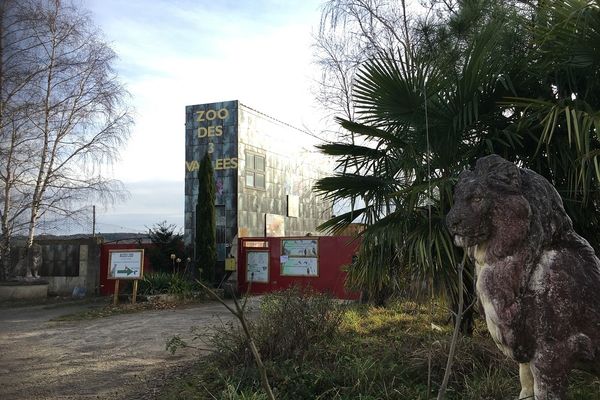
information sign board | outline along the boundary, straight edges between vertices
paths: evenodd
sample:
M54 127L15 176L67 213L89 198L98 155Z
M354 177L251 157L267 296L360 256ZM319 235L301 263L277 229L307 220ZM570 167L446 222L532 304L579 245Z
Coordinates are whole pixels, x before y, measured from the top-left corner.
M288 239L282 240L282 254L280 258L281 264L281 275L292 276L303 276L316 277L319 275L318 266L318 239L313 238L307 239Z
M247 252L246 273L246 282L252 282L269 283L269 251L257 251L253 250Z
M126 250L111 250L109 253L109 258L108 279L138 280L143 278L143 271L144 249L128 249Z

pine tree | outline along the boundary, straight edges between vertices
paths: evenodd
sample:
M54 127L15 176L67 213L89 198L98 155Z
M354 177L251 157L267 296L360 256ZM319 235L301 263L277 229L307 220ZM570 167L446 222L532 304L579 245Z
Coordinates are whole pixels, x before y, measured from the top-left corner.
M172 273L175 272L173 255L182 259L185 259L184 250L184 246L181 233L177 233L177 226L173 224L168 224L166 220L158 223L156 223L153 227L148 229L148 234L153 245L148 252L149 261L154 270Z
M215 205L215 187L212 163L209 155L207 151L199 166L198 175L199 187L196 209L196 235L195 239L196 255L196 263L201 270L201 278L208 283L213 283L215 279L216 257L216 228Z

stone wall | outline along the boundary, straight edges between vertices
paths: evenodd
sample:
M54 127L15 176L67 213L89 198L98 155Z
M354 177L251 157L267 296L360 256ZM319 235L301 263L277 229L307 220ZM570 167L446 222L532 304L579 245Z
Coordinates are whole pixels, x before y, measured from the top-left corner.
M88 295L98 295L100 264L100 246L103 238L95 238L61 239L36 239L35 243L39 244L42 248L42 265L39 271L41 278L49 282L48 293L52 295L71 295L75 287L85 288ZM23 243L16 242L13 251L13 262L23 256Z

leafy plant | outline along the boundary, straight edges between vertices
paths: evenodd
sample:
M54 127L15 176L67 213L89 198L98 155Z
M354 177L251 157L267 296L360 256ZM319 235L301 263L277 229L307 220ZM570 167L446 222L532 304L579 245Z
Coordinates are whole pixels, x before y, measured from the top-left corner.
M171 275L168 291L167 293L184 297L190 295L194 290L198 288L194 283L182 274L176 273Z
M138 288L138 292L143 295L148 295L163 294L168 292L170 284L171 278L171 274L164 272L154 272L145 274L143 279L139 283Z
M307 288L294 287L287 290L268 294L264 296L261 302L259 315L250 321L250 329L262 358L267 362L275 360L292 359L300 362L311 349L334 336L339 326L342 316L342 308L329 296L315 292ZM231 362L252 365L253 361L247 349L246 340L242 333L231 326L227 326L217 332L213 341L221 360L227 365Z
M181 273L154 272L146 274L139 284L138 290L140 294L145 295L170 294L182 297L190 297L194 291L200 291L200 288L196 284Z

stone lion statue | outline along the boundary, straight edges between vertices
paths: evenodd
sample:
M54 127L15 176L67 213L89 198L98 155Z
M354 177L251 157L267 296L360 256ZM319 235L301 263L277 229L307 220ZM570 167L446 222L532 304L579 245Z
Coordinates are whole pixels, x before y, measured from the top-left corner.
M38 244L33 243L28 253L25 248L21 253L23 253L20 258L15 268L18 274L27 278L39 278L39 270L42 264L42 247Z
M551 400L566 399L569 370L576 368L600 375L600 262L589 243L575 232L558 193L546 179L531 170L520 168L496 155L491 155L478 160L473 171L466 171L461 174L455 189L453 206L446 218L448 228L457 245L465 248L476 267L476 291L484 312L488 330L501 351L518 362L521 385L520 399Z

